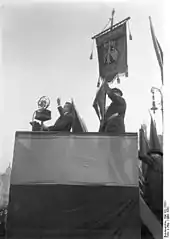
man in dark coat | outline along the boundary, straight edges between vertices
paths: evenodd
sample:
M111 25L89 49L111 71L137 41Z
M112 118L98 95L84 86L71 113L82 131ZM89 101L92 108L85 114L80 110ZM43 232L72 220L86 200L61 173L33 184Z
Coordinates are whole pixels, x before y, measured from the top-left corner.
M58 118L53 126L49 126L49 127L44 126L43 130L46 131L63 131L70 132L71 128L72 128L73 120L73 107L71 103L70 102L66 102L63 108L60 103L60 99L58 98L57 100L58 108L60 115L60 117Z
M111 89L108 85L108 83L105 83L105 87L106 93L111 100L112 102L108 108L106 112L103 124L101 125L100 132L109 132L121 134L119 133L125 133L124 116L125 118L126 104L125 99L122 97L123 95L122 91L120 89L116 88Z
M71 129L73 124L73 107L72 103L68 102L65 103L64 107L62 107L60 103L60 99L58 97L57 102L58 106L58 110L60 114L60 116L56 121L54 125L48 127L44 125L43 126L43 131L61 131L70 132ZM31 121L31 125L33 126L33 131L40 131L41 129L41 128L40 124L36 121L32 122Z

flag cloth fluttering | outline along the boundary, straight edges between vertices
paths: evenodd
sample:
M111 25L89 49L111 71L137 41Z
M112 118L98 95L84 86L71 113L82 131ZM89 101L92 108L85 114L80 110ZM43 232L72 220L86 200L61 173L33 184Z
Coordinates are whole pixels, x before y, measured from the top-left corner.
M141 127L139 131L139 148L140 154L144 156L148 154L149 150L149 146L147 138L146 138L144 130L142 126Z
M95 101L94 99L93 106L100 121L102 123L104 119L105 114L106 92L104 86L104 82L112 82L117 79L117 82L120 83L119 75L123 75L127 77L128 76L127 53L127 41L126 28L126 24L129 19L129 18L126 19L112 26L108 29L105 31L100 33L91 39L96 39L97 50L98 54L99 70L99 79L103 82L96 94ZM99 85L99 80L98 82L98 87Z
M88 132L87 128L84 122L79 115L78 111L77 110L73 101L72 99L73 112L74 118L72 129L72 132L75 133L84 132Z
M149 17L150 25L151 34L153 42L154 48L156 53L157 59L160 67L161 73L161 77L162 83L163 85L163 52L159 43L156 37L152 23L151 17Z
M98 53L99 67L99 74L101 78L107 80L105 81L110 82L119 74L124 74L126 77L128 69L127 64L127 46L126 25L126 21L120 25L116 26L112 28L107 32L103 34L102 33L97 37L96 38L97 49Z
M100 121L104 120L105 110L106 96L106 92L104 86L104 80L102 84L103 85L101 85L96 94L96 96L93 103L93 106Z
M151 115L150 131L150 135L149 142L150 149L151 151L155 151L155 152L157 151L162 152L161 144L160 143L157 133L157 131L155 123Z

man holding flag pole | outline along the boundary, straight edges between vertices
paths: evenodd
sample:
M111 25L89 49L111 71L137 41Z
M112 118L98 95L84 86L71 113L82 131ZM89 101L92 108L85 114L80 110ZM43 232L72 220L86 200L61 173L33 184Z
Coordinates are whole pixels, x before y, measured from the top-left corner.
M115 88L111 89L106 81L105 80L103 86L106 93L112 102L105 113L104 117L101 122L100 129L99 131L102 132L110 132L120 134L125 132L124 118L126 109L126 103L123 97L122 96L123 94L121 90L117 88Z
M113 10L112 13L111 23L111 27L98 34L91 39L96 40L99 64L99 76L98 87L101 79L102 83L99 88L94 101L93 106L100 121L100 127L99 132L110 132L118 134L125 133L124 119L126 108L126 103L123 97L123 93L120 89L116 88L111 89L107 83L113 83L116 79L118 84L120 81L119 76L128 76L127 53L127 44L126 23L131 18L127 18L117 24L113 25L113 16L116 10ZM112 102L106 112L105 108L106 98L107 94Z

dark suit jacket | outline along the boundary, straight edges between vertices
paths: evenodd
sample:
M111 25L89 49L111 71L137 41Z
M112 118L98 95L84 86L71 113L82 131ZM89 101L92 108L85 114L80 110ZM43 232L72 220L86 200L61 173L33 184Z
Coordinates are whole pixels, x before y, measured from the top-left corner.
M118 96L112 92L109 94L108 95L112 102L108 108L106 113L105 118L107 119L113 114L118 113L120 117L121 116L124 119L126 108L126 103L123 97L119 96Z
M64 114L59 117L53 126L48 127L49 131L68 131L68 133L71 129L73 121L73 117L72 114L68 114L70 113L66 114L64 116Z
M62 116L64 115L63 111L63 107L62 106L58 106L58 110L61 117Z
M109 95L108 93L109 98L113 101L112 102L108 108L105 115L104 124L101 130L99 131L106 132L121 133L125 133L124 117L125 115L126 107L126 103L123 97L119 96L118 96L112 92ZM118 116L110 120L109 119L114 113L118 113Z

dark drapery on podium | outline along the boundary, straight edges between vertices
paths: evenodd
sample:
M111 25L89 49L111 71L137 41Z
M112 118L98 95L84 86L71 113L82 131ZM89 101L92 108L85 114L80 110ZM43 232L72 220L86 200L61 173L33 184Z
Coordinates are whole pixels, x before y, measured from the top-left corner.
M122 239L140 239L140 231L139 198L137 160L136 156L137 150L137 134L127 134L123 136L102 135L97 133L87 133L75 134L71 133L39 132L19 132L16 134L14 151L13 166L11 176L10 198L8 210L7 229L7 239L47 238L64 239L72 238L83 239L104 239L109 239L121 236Z

